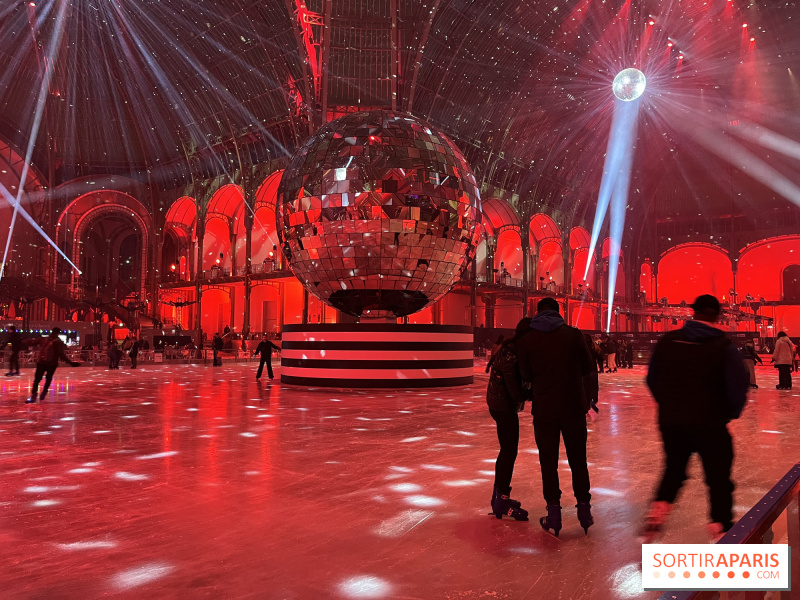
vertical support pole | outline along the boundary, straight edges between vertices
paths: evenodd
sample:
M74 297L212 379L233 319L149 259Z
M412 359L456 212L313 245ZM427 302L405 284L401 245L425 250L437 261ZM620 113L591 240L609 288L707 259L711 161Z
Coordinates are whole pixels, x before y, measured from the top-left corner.
M252 231L252 226L246 228L245 255L244 296L244 308L242 332L245 339L250 338L251 304L251 287Z
M302 324L308 324L309 314L309 293L307 289L303 285L303 301L302 320Z
M522 317L524 318L528 316L528 299L529 277L529 259L530 249L529 238L523 234L521 241L523 243L521 244L523 257L522 266L523 266L522 283Z
M236 314L235 309L236 287L235 285L231 285L229 289L230 305L230 327L233 332L235 329L235 316Z
M200 231L200 224L198 224L197 249L198 247L196 262L196 275L195 282L196 286L195 323L195 328L197 339L197 344L198 348L202 348L202 290L203 268L204 236L204 231Z
M470 324L473 328L477 327L477 261L473 259L471 266L471 275L470 304L471 309L470 314Z

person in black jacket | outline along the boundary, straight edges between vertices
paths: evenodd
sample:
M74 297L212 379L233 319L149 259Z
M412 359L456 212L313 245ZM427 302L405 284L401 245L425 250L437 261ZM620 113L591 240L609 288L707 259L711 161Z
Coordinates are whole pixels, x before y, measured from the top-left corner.
M544 298L537 304L537 315L531 320L531 331L517 342L520 372L524 381L532 385L531 409L536 443L539 450L543 492L547 507L547 516L540 519L541 526L557 535L562 527L558 470L560 438L563 437L568 460L572 474L573 491L577 500L578 518L585 531L592 525L590 484L587 460L587 435L586 414L590 408L584 387L584 379L595 367L581 331L576 328L568 326L560 315L558 302L553 298Z
M73 366L79 366L80 363L71 361L67 356L65 351L66 347L58 336L62 331L58 328L53 328L48 338L43 340L40 347L32 387L30 399L26 400L26 403L35 403L37 398L38 387L44 375L45 381L41 394L38 397L40 401L44 399L51 383L54 374L58 366L59 359Z
M647 383L658 405L658 416L665 457L665 468L653 502L646 518L641 535L649 543L658 537L686 476L686 466L691 455L696 452L700 455L710 496L711 536L717 537L732 527L733 484L730 478L734 447L726 423L739 417L745 405L749 379L739 352L722 331L712 326L720 314L720 302L712 295L701 295L693 304L694 320L687 322L684 328L665 334L654 348L647 377Z
M633 364L634 352L633 343L632 341L628 341L625 346L625 352L624 357L626 365L626 368L631 369L633 368Z
M268 376L271 381L274 377L271 361L273 349L280 350L280 347L271 342L265 334L262 340L253 352L253 356L260 355L260 361L256 376L256 379L259 380L262 374L264 365L267 364Z
M511 488L510 484L518 451L519 435L519 421L518 414L524 407L525 395L517 361L517 340L530 331L531 318L524 318L517 325L514 337L504 342L495 352L490 363L491 370L487 390L487 403L490 414L496 423L498 440L500 445L500 450L496 461L494 486L491 504L493 513L499 520L504 515L523 521L528 521L528 512L521 508L521 504L510 497Z
M22 338L15 326L11 326L7 339L3 344L3 348L7 344L11 346L11 351L9 359L9 371L5 376L16 376L20 375L19 354L22 350L24 345Z

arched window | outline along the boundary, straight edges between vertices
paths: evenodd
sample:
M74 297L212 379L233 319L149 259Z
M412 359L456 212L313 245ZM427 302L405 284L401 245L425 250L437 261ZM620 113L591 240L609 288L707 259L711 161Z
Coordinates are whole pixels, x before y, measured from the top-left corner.
M786 267L783 272L783 300L787 302L800 302L800 265L796 264L793 264Z

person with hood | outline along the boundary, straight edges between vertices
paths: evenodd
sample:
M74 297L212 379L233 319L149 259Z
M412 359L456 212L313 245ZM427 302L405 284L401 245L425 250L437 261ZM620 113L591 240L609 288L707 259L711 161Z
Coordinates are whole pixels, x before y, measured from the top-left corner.
M791 366L792 368L794 349L791 341L786 332L782 331L778 333L774 350L772 354L772 361L778 370L779 378L779 382L775 389L784 390L788 390L792 389Z
M498 338L494 345L492 346L490 350L486 368L486 373L489 373L490 371L493 358L498 350L499 350L504 341L504 337L501 333Z
M758 355L755 350L754 344L752 340L748 340L742 348L741 353L744 363L749 375L750 387L754 389L758 389L755 372L755 363L763 364L762 360Z
M45 398L52 380L54 373L57 368L60 359L74 367L80 366L80 363L71 361L67 356L65 351L66 347L58 336L62 331L58 328L53 328L48 338L45 339L40 346L31 392L31 396L25 403L35 403L37 399L38 387L44 375L46 381L38 398L41 401Z
M494 485L491 503L492 511L499 520L504 514L520 521L528 521L528 512L521 508L521 503L510 497L512 476L518 452L519 434L519 421L518 414L524 408L525 396L517 359L517 341L530 331L531 318L523 318L516 327L514 336L502 344L493 357L487 391L487 403L491 417L496 422L497 434L500 450L496 460Z
M11 351L9 359L9 371L5 376L16 376L20 375L19 353L21 352L24 346L22 338L20 334L15 326L11 326L6 340L3 344L3 348L6 344L11 346Z
M531 384L531 408L535 438L539 453L543 493L547 508L547 516L540 518L540 525L557 536L562 526L558 469L560 440L563 436L568 461L572 474L572 485L577 504L578 519L585 532L594 523L591 512L590 482L587 461L587 432L586 415L590 407L584 387L584 378L595 368L581 330L567 325L559 312L559 303L553 298L547 297L538 302L536 315L531 321L531 331L517 341L519 366L523 381Z
M665 334L654 347L646 381L658 405L658 418L665 458L665 465L661 480L640 534L648 544L659 536L686 477L687 463L693 453L699 453L709 491L711 522L708 527L712 538L718 538L733 526L733 483L730 477L734 455L732 439L727 426L728 422L739 417L745 405L749 379L739 352L721 330L713 326L720 314L720 303L713 295L700 295L693 304L694 319L687 322L683 328Z

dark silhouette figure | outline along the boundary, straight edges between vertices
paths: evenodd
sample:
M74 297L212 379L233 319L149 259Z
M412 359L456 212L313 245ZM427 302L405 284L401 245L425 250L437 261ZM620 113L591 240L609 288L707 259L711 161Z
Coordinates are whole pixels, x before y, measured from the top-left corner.
M24 346L22 338L15 326L11 326L8 336L2 347L10 344L11 350L9 361L9 371L5 376L16 376L20 375L19 353L21 352Z
M66 355L65 350L65 345L57 336L62 332L59 328L53 328L48 338L43 341L40 347L36 367L30 398L25 403L36 403L39 385L43 376L45 377L45 382L40 395L38 397L40 401L44 399L50 386L53 377L58 365L58 361L62 360L75 367L80 365L80 363L71 361Z
M264 365L266 364L269 379L273 379L274 375L271 362L272 354L272 349L280 350L280 347L268 340L266 335L265 335L254 351L253 356L260 355L260 361L256 376L257 381L261 377Z
M495 476L493 493L491 503L493 513L499 520L504 515L523 521L528 521L528 512L521 508L521 504L510 497L512 476L518 452L519 436L519 422L518 413L523 410L526 398L517 360L517 342L521 337L530 332L530 318L524 318L518 323L514 336L502 344L493 357L487 392L487 403L490 414L496 423L497 433L500 449L495 466Z
M772 357L772 361L778 370L779 378L779 383L775 388L781 390L788 390L792 389L792 382L791 371L793 363L794 348L788 335L783 331L778 333Z
M224 342L220 336L219 333L215 333L212 340L211 344L211 348L213 353L213 366L221 366L223 361L219 357L219 352L223 350L224 346Z
M625 361L627 369L632 369L633 367L634 350L632 341L628 341L625 346L624 363Z
M128 352L128 355L131 361L131 368L136 370L138 363L138 356L140 347L140 343L135 337L132 341L131 347Z
M561 513L558 469L560 438L563 437L572 477L573 491L577 500L578 518L585 531L592 525L590 483L587 462L587 435L586 414L590 407L584 388L584 377L593 370L594 364L581 332L576 328L568 326L559 313L559 305L554 298L545 298L537 304L537 315L531 320L531 331L518 341L519 366L523 380L532 386L532 408L534 432L539 454L544 498L547 504L547 516L540 519L540 523L545 530L552 530L556 536L561 528Z
M720 302L712 295L701 295L693 304L694 318L682 328L665 334L654 348L647 377L647 383L658 405L659 424L665 455L665 469L641 534L649 543L658 537L686 476L686 466L693 452L700 454L710 497L710 535L717 537L732 527L733 484L730 478L734 447L726 423L739 417L745 405L749 379L739 352L722 331L712 326L719 317Z
M755 364L758 363L763 365L763 362L756 352L753 341L749 339L742 348L741 351L742 358L749 375L750 387L754 389L758 389L755 371Z
M490 371L493 359L496 353L500 348L504 341L504 336L500 334L497 340L490 350L485 371L487 373L491 372Z

